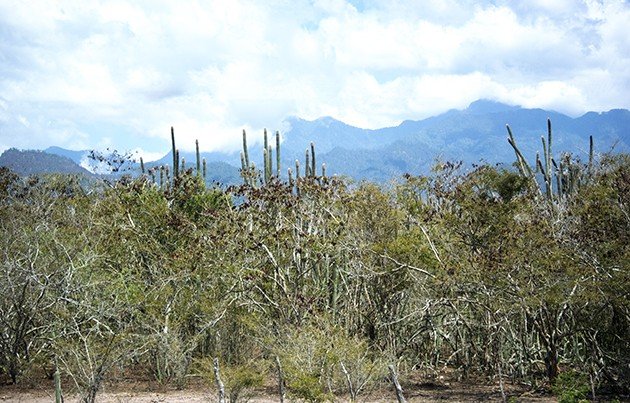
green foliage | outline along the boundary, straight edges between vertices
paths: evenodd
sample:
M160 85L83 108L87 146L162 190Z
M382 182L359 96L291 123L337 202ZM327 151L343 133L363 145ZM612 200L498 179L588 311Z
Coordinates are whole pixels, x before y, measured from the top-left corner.
M336 391L351 389L353 398L367 387L372 386L375 381L385 373L385 366L379 355L370 349L366 340L347 335L341 328L331 326L325 322L315 324L304 325L299 328L289 328L277 342L273 349L273 353L279 357L284 371L289 392L295 397L309 401L325 401L330 400Z
M220 376L225 388L226 395L229 402L234 403L244 401L248 401L252 396L255 389L262 387L265 379L265 370L268 365L263 360L249 360L243 364L226 365L220 366ZM215 377L213 367L213 360L208 357L198 361L198 373L211 385L215 385Z
M574 403L588 401L587 398L590 388L588 381L588 377L583 373L575 371L567 371L565 372L561 372L556 379L552 387L552 391L558 398L558 403Z

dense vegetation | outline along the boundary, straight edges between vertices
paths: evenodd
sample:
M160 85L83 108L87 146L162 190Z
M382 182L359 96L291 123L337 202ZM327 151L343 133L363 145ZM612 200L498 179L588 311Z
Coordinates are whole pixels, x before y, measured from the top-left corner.
M316 173L314 150L305 174L286 183L277 180L269 148L262 174L243 161L244 185L227 189L207 188L196 170L178 171L157 181L155 172L107 184L83 183L71 175L22 178L0 168L0 374L13 382L60 371L66 390L72 381L86 401L93 401L103 381L128 373L145 374L162 383L183 387L192 374L214 379L216 357L228 397L234 402L252 387L282 375L288 394L317 402L341 393L355 397L387 380L389 365L394 365L402 380L413 371L429 377L448 370L461 377L485 376L496 381L555 385L580 384L568 389L578 397L610 387L620 393L630 388L630 156L605 156L586 165L565 156L555 165L549 144L536 170L518 159L518 171L484 165L465 171L457 164L439 163L430 176L406 176L388 190L369 183L351 184Z

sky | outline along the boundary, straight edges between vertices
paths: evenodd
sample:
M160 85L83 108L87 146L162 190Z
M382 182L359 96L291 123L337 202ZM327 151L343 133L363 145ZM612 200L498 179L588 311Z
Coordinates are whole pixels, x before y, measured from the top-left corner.
M407 119L418 120L453 109L462 109L475 100L483 98L520 106L545 108L576 116L587 112L630 107L630 1L527 0L521 1L390 0L386 1L358 0L171 0L0 0L0 152L6 148L41 149L54 145L72 149L102 149L137 150L148 160L162 156L170 147L170 127L174 125L179 147L191 150L197 138L203 151L231 151L239 149L243 128L256 140L264 128L285 132L291 128L286 117L295 116L308 120L327 115L362 128L392 127Z

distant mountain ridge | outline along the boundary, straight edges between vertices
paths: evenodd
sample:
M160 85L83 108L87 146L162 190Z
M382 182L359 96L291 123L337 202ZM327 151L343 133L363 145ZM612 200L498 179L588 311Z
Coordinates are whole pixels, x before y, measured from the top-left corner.
M77 164L69 158L36 150L27 150L23 151L12 148L7 150L0 155L0 166L4 166L9 168L20 175L33 175L49 173L92 175L92 173Z
M505 125L509 124L525 157L533 161L536 153L541 149L540 135L546 135L546 118L551 118L553 130L553 151L556 156L563 152L570 152L584 160L587 156L589 134L594 136L596 152L608 152L614 147L615 152L630 152L630 110L614 109L607 112L589 112L575 119L557 112L540 109L528 109L487 100L477 100L462 110L453 110L422 120L405 120L397 126L378 129L364 129L355 127L327 116L310 121L294 117L285 119L289 129L282 134L281 154L284 176L288 167L294 169L296 158L303 164L305 151L313 141L316 145L318 164L327 163L327 173L349 176L357 180L387 181L399 177L405 173L426 174L436 160L459 160L469 163L487 162L511 164L514 160L513 149L508 145ZM240 157L238 152L212 152L201 154L208 162L209 180L228 184L239 182ZM66 150L52 146L46 152L70 158L79 165L87 152ZM249 148L250 158L259 168L262 164L262 146L252 142ZM171 152L156 161L146 163L147 167L172 164ZM181 152L189 167L195 164L195 153Z
M78 151L70 150L55 146L52 146L47 148L43 151L49 154L53 154L67 158L73 161L77 164L80 165L87 159L90 154L90 150L82 150Z

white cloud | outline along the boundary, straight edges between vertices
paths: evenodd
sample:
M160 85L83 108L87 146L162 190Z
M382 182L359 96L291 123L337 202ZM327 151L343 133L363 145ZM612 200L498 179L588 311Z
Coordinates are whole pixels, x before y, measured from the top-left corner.
M43 148L52 144L70 147L97 147L109 142L121 149L141 148L146 153L164 152L168 147L169 127L174 125L182 148L192 150L196 137L205 150L238 149L242 128L259 137L263 128L278 129L289 114L309 118L330 115L356 125L374 128L429 116L486 97L524 106L551 108L571 114L621 107L630 108L630 37L626 33L630 15L630 5L623 1L534 1L530 2L449 0L421 2L410 0L377 1L309 0L257 2L252 0L214 1L192 1L63 0L31 3L0 0L0 51L5 57L0 68L0 144L25 148Z
M165 152L152 152L146 151L141 148L136 148L130 151L139 158L142 157L144 163L149 162L156 161L164 157Z

